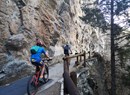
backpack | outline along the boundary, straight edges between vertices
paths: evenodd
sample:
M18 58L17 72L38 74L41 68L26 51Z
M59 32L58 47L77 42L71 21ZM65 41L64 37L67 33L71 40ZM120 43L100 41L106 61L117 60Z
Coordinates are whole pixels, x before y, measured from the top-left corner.
M32 46L30 50L31 54L36 54L38 52L39 46Z

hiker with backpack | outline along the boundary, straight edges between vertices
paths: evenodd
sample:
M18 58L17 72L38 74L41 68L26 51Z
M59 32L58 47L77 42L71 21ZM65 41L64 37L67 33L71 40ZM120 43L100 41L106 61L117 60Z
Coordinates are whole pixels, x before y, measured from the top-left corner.
M29 59L31 59L31 63L36 66L40 66L42 69L41 75L40 76L40 80L42 80L44 71L44 68L45 66L42 60L42 54L44 54L47 58L51 59L48 55L43 46L44 45L42 41L40 39L36 39L36 45L32 46L30 50L31 54L31 58Z

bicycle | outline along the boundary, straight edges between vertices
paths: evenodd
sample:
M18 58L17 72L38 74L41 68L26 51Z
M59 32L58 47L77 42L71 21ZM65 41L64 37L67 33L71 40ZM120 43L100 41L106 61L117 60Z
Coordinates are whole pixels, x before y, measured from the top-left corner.
M39 79L41 72L42 68L40 66L36 66L36 70L35 74L32 75L28 82L27 87L27 94L30 95L35 95L37 93L38 89L38 88L40 85L41 81L39 81ZM49 78L49 74L48 61L52 60L50 59L45 59L41 61L45 62L44 63L45 65L44 69L45 67L44 71L43 76L44 83L48 82Z

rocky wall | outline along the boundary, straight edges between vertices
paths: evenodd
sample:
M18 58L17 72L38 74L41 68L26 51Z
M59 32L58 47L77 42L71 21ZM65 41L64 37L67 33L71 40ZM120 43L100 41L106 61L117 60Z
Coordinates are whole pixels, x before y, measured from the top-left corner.
M1 0L0 3L0 62L1 74L3 75L4 74L7 78L9 73L13 75L15 73L13 70L16 66L20 67L15 71L20 71L24 66L27 68L25 68L28 72L32 72L32 67L29 61L30 52L29 51L30 47L35 44L35 40L37 37L42 39L43 41L46 45L46 49L47 49L50 56L59 56L64 53L63 52L62 46L68 42L71 46L73 53L78 52L82 52L84 49L86 52L91 51L96 51L101 53L107 56L110 56L105 54L110 51L109 50L109 38L105 33L104 35L99 27L95 28L88 24L86 24L78 17L84 15L81 8L84 4L89 3L89 0L35 0ZM12 69L11 73L7 68L8 68ZM96 0L92 0L91 3L92 3ZM97 7L93 5L92 7Z

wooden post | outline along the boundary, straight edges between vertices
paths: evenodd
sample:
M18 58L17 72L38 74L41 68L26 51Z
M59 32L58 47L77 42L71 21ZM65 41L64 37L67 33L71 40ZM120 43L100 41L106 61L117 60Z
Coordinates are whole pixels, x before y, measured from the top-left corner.
M77 62L79 62L78 55L77 57Z
M66 63L68 71L69 71L70 59L68 57L66 60Z
M70 76L76 87L77 87L77 76L76 71L75 73L74 71L70 73Z
M80 56L80 63L82 60L82 56Z
M83 66L86 67L86 52L84 50L84 62Z
M90 60L90 51L88 51L89 57L88 57Z
M85 67L86 65L86 53L84 52L85 53L80 53L73 56L67 56L63 58L64 62L64 71L63 75L64 81L64 95L69 95L67 94L72 95L80 95L80 94L77 87L76 88L77 84L77 76L75 71L74 71L70 73L69 72L70 59L73 58L75 58L76 56L77 62L76 60L77 65L79 63L79 59L81 62L82 58L81 57L84 56L84 61L81 65L80 63L79 65L83 66L82 65ZM80 57L80 59L78 58Z
M64 95L68 95L69 94L66 81L64 81ZM64 74L63 75L64 77Z
M63 75L64 81L65 84L64 84L66 87L69 94L70 95L80 95L80 94L77 87L75 85L71 78L70 79L69 72L65 70ZM65 90L65 89L64 88L64 90ZM66 95L66 92L65 93Z
M67 59L64 59L63 57L64 65L63 66L64 70L63 77L66 70L68 70L68 69L67 65L68 67L67 63ZM64 87L64 95L65 95L69 94L67 86L67 84L64 80L64 85L63 83Z

